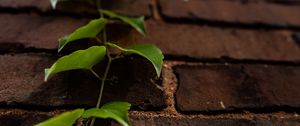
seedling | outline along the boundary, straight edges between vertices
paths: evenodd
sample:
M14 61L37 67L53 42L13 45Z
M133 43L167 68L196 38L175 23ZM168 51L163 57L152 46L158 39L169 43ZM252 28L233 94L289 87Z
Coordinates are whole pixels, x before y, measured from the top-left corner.
M101 0L97 0L95 3L100 14L100 18L92 20L87 24L79 28L72 33L63 37L59 39L58 52L62 51L64 47L77 40L91 38L97 41L99 43L84 50L79 50L67 55L60 58L49 68L45 70L45 82L53 75L57 73L73 70L82 69L90 71L93 75L101 81L101 87L99 92L99 96L95 108L87 109L78 109L68 112L63 113L57 116L36 125L37 126L71 126L80 118L87 119L90 126L94 126L95 118L100 118L104 119L109 118L114 120L124 126L129 126L130 124L128 117L128 111L130 108L131 104L126 102L113 102L107 103L100 107L101 101L106 79L111 66L111 62L119 58L129 54L134 54L139 55L147 59L153 66L155 70L158 78L160 76L163 59L164 57L160 49L153 45L149 44L144 44L132 45L126 48L121 47L118 45L111 42L107 41L106 29L106 25L111 21L116 19L122 21L127 24L131 26L141 34L146 36L146 32L144 24L144 17L129 17L118 14L111 11L102 9L101 6ZM104 74L101 78L96 72L95 73L93 66L105 60L103 59L107 58L107 63ZM110 48L114 48L120 50L119 54L111 55ZM53 8L55 8L57 3L60 1L56 0L50 0ZM102 33L102 37L97 37Z

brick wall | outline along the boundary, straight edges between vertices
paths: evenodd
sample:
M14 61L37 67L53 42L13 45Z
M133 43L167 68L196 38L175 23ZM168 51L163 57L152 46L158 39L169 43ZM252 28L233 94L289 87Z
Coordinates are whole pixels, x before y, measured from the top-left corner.
M138 126L299 126L300 98L300 3L296 0L142 0L113 0L104 4L106 8L131 16L143 15L147 17L146 24L148 31L148 37L143 37L123 24L115 24L109 28L109 40L118 41L124 46L135 43L152 43L161 48L165 55L161 79L155 78L155 72L147 61L137 57L120 60L112 64L113 68L109 76L115 75L118 79L111 81L105 86L104 101L115 100L129 101L133 106L130 112L130 117L133 125ZM80 107L88 108L95 105L98 94L99 83L88 71L78 71L66 72L54 77L48 82L43 82L44 68L49 67L58 57L56 53L57 39L70 32L97 16L90 6L82 3L75 4L59 5L58 10L51 10L49 0L1 0L0 7L0 126L30 126L62 112ZM111 121L99 121L99 123L107 125L119 125ZM73 47L83 48L87 45L73 45ZM102 64L96 67L101 70Z

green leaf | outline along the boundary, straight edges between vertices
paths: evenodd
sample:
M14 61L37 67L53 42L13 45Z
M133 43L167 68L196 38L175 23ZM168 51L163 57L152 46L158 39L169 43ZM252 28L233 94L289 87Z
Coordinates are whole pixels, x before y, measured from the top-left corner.
M94 117L101 118L105 118L103 119L110 118L116 120L116 121L124 126L129 126L130 124L128 117L128 111L130 108L131 104L126 102L111 102L104 105L100 108L93 108L85 111L82 116L84 118Z
M59 47L58 51L60 52L66 44L67 44L73 41L86 38L95 38L103 29L107 23L108 22L107 19L103 18L98 18L100 19L95 19L91 21L86 25L79 28L75 31L69 35L65 36L60 39L59 40Z
M115 13L111 11L102 9L103 10L100 10L102 13L112 18L116 18L121 20L126 23L130 25L134 28L140 33L145 36L146 35L146 31L144 23L144 16L138 17L131 17L125 16Z
M160 75L162 66L164 57L160 49L155 46L151 44L141 44L135 45L125 48L123 48L115 44L111 43L108 43L106 44L112 47L120 49L120 50L125 52L128 53L138 54L138 55L142 56L150 61L154 67L156 71L158 78Z
M80 50L72 53L59 59L52 65L50 69L45 69L45 81L52 75L57 73L70 70L81 69L86 69L91 70L93 66L101 61L104 57L106 53L106 48L103 46L93 46L85 50Z
M36 125L34 126L72 126L78 118L80 118L83 113L84 113L84 109L77 109L69 112L65 112L55 117L49 119L43 122Z

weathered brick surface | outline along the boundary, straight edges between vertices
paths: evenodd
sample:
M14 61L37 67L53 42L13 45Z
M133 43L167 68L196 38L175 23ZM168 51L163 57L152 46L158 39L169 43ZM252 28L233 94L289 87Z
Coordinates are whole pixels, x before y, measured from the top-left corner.
M253 2L251 3L266 2L272 3L285 4L299 4L300 2L299 0L242 0L243 3L249 3ZM226 0L229 1L236 1L241 2L241 0Z
M105 9L109 9L114 11L120 13L133 16L150 16L151 14L150 5L151 7L151 1L153 0L117 0L113 1L104 1L103 6Z
M43 74L44 68L49 67L51 63L53 63L55 58L47 55L39 54L34 55L32 54L21 54L17 55L6 55L0 56L0 80L1 84L0 93L0 102L9 106L22 104L25 105L58 106L65 106L69 105L76 106L94 106L97 99L100 86L99 82L87 71L77 71L64 73L52 78L47 82L43 82L44 72ZM147 110L151 110L152 108L159 109L165 106L164 93L160 88L158 79L154 79L155 73L150 64L144 60L138 60L133 61L129 59L127 60L120 60L119 63L113 63L112 73L115 75L114 80L109 81L105 88L104 98L104 102L108 101L128 101L133 104L135 108ZM99 70L101 66L94 68Z
M83 25L88 21L84 20L79 20L81 19L76 20L72 18L66 17L53 17L51 16L47 17L43 17L33 14L18 14L14 15L8 14L1 14L0 19L0 28L1 26L0 34L2 34L0 37L0 45L12 45L21 44L25 47L31 47L49 49L53 49L57 47L58 39L63 36L70 33L80 26Z
M149 16L151 15L150 4L151 4L151 0L116 0L114 1L103 1L103 6L105 9L109 9L126 15L138 16L142 15ZM19 8L26 9L34 8L37 9L43 12L47 12L51 11L50 2L50 0L2 0L0 4L0 8L6 8L21 9ZM87 14L91 14L98 15L97 11L95 4L92 4L87 2L83 0L74 0L70 2L64 2L58 3L57 7L57 11L62 12L68 13Z
M0 112L0 122L1 126L33 126L33 125L38 123L51 117L56 114L58 113L56 112L45 112L31 111L27 111L16 109L1 109Z
M275 60L279 60L298 61L300 58L300 50L292 36L292 33L288 31L278 30L259 30L247 29L225 28L210 27L201 25L183 24L168 24L151 20L147 21L148 35L147 37L142 37L130 28L122 25L113 26L109 26L109 28L114 29L108 33L111 33L108 40L116 40L125 46L134 43L153 43L162 49L165 54L172 55L185 56L195 58L214 58L229 57L239 59L252 59ZM78 27L87 23L86 19L77 20L72 18L64 17L43 17L32 14L16 14L18 15L1 14L0 19L0 25L2 29L0 32L4 36L0 36L0 45L2 46L2 50L8 47L21 45L25 47L31 47L47 49L55 49L57 46L57 42L58 38L70 33Z
M222 110L243 109L260 108L265 109L269 107L299 107L300 103L299 83L300 81L300 67L288 66L255 65L223 65L214 64L210 65L186 66L178 66L174 68L178 76L179 82L178 90L176 93L176 105L179 110L184 112L199 111Z
M46 10L50 9L50 4L49 0L2 0L0 4L0 7L19 8L24 8L28 7L26 8L32 7L40 9L42 11L48 11Z
M237 116L229 117L206 117L202 118L196 117L184 118L169 117L161 116L148 118L146 117L136 116L131 117L133 121L133 125L136 126L296 126L300 125L300 119L296 117L287 117L281 116L281 118L273 115L268 115L264 117L256 116L254 116L250 118L240 118L246 116L244 115L235 115Z
M293 36L294 40L296 41L299 47L300 47L300 32L296 32L298 33L294 33Z
M174 18L180 18L199 19L224 22L252 24L266 24L280 26L295 26L300 27L300 16L298 13L300 9L300 6L288 6L277 4L258 2L260 3L244 3L240 1L213 0L204 1L202 0L192 0L188 1L178 0L160 0L161 9L164 16Z
M191 117L186 116L184 117L180 117L155 115L141 115L133 113L130 113L130 119L133 126L228 126L286 126L298 126L300 123L300 117L289 114L281 113L276 113L259 115L255 114L239 114L227 116L228 115L222 116L213 116ZM46 112L36 111L32 111L16 109L0 109L0 124L4 126L31 126L49 118L62 112L63 111L54 111ZM102 121L101 126L120 126L117 123L109 121Z
M166 21L149 19L146 21L148 36L143 37L127 25L116 22L107 26L109 41L118 41L121 45L125 46L135 43L153 43L162 49L167 58L180 61L168 61L164 66L162 78L156 78L155 72L150 63L145 60L135 56L113 62L104 91L103 103L110 101L127 101L133 104L132 109L137 111L130 111L129 115L134 126L251 126L300 126L300 116L298 115L300 103L299 83L300 79L300 68L297 64L300 60L300 40L299 33L295 30L300 28L299 1L287 0L161 0L103 0L103 7L127 15L139 15L152 16L156 19L166 19ZM46 53L55 51L58 38L70 33L89 21L88 17L94 17L98 16L94 5L87 4L85 0L74 0L70 2L58 4L58 9L54 11L50 7L49 0L1 0L0 5L0 94L0 126L31 126L65 110L51 111L60 108L71 109L75 107L93 107L97 99L100 83L89 71L75 71L65 72L53 77L47 82L43 82L44 74L43 69L50 66L58 57ZM237 59L244 64L215 64L185 63L184 58L200 59L205 62L206 58L217 60L227 59L227 57ZM92 43L83 40L71 44L66 47L63 53L68 53L68 49L84 48ZM97 125L119 125L109 120L101 121L97 120ZM93 68L102 75L105 62ZM13 108L22 108L27 110L18 110ZM247 63L250 59L252 64Z
M200 25L178 24L168 24L161 22L150 21L147 22L148 36L144 37L137 35L135 31L129 31L125 28L120 29L118 25L114 30L120 32L111 33L109 38L113 38L113 40L120 41L121 44L129 45L131 43L153 43L162 49L165 54L176 56L184 56L194 58L216 58L229 57L239 59L249 59L272 60L278 60L299 61L300 57L300 48L298 48L297 44L292 37L291 32L278 30L257 30L229 28L223 28L211 27Z

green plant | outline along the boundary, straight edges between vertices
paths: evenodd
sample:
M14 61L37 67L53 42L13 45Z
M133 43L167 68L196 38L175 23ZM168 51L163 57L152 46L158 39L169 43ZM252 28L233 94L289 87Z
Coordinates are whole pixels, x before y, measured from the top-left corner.
M59 39L58 52L64 49L68 44L80 39L91 38L95 39L98 43L98 44L87 49L83 50L79 50L58 59L49 69L45 69L45 81L47 81L49 77L57 73L71 70L80 69L84 69L89 71L96 77L101 81L101 86L97 103L95 107L87 110L83 109L77 109L70 112L66 112L59 115L36 125L37 126L71 126L75 123L77 119L82 118L90 120L90 126L94 125L95 118L101 118L105 119L108 118L113 119L119 123L124 126L129 126L130 124L128 117L128 111L131 105L126 102L111 102L104 105L100 108L101 100L104 87L111 64L114 60L129 54L134 54L139 55L145 58L150 61L154 68L158 77L159 77L164 57L162 53L158 48L153 45L149 44L145 44L133 45L126 48L121 47L116 44L107 41L106 28L107 23L112 20L115 19L122 21L130 25L140 33L145 36L146 32L144 22L144 17L129 17L118 14L108 10L101 9L101 1L99 0L95 2L101 18L92 20L86 25L79 28L72 33L66 36ZM93 66L104 60L107 57L107 65L103 77L101 77L93 70ZM115 48L120 50L119 54L112 56L109 48ZM54 9L58 1L58 0L51 0L51 4ZM97 37L102 33L103 37ZM105 18L104 15L105 15L110 18Z

